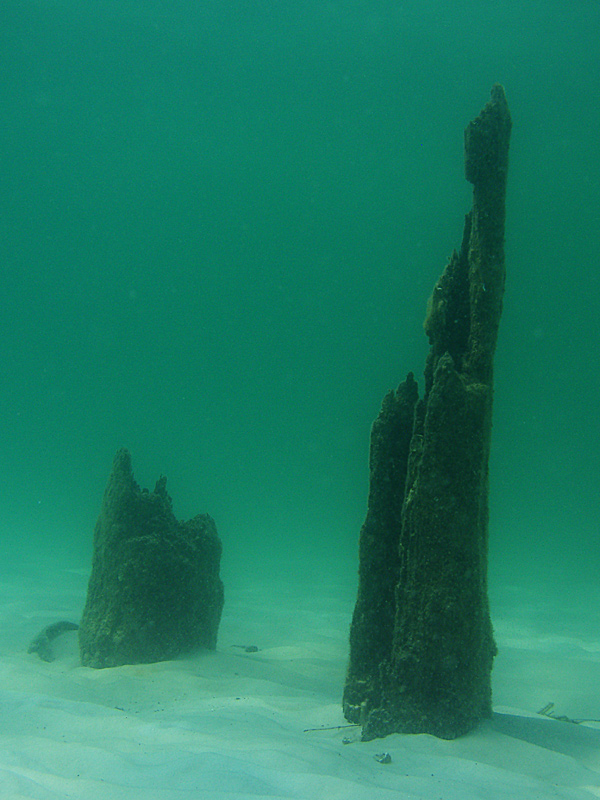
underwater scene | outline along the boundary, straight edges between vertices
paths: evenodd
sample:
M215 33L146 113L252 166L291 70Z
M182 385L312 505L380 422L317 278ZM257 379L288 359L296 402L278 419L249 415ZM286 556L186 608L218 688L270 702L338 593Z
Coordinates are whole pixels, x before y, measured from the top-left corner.
M600 5L596 2L456 0L3 0L0 6L2 366L0 564L0 798L10 800L273 800L581 800L600 796L600 139Z

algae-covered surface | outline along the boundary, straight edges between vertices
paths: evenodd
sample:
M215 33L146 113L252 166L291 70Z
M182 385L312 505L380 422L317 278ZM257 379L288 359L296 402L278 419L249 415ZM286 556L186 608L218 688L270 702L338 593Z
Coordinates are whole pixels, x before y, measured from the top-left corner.
M600 444L597 311L600 287L597 4L390 1L196 2L189 0L5 0L0 5L3 179L0 203L2 275L0 433L2 476L0 527L0 796L10 798L211 797L380 798L586 797L598 795L597 724L560 721L537 713L552 702L555 715L577 720L600 718L597 698ZM480 111L495 83L504 85L513 120L506 215L506 289L494 365L494 416L490 455L489 534L490 613L498 649L492 674L492 719L455 742L402 734L361 744L354 729L307 732L303 729L344 725L341 706L358 569L358 536L367 506L369 430L384 397L412 369L422 397L428 340L422 329L426 300L459 240L472 193L463 171L463 129ZM136 482L151 490L159 474L167 475L176 520L210 514L221 538L225 603L215 651L157 664L94 670L78 664L77 631L65 628L50 643L53 662L26 651L37 635L55 623L79 623L91 569L93 533L113 455L123 446L133 454Z

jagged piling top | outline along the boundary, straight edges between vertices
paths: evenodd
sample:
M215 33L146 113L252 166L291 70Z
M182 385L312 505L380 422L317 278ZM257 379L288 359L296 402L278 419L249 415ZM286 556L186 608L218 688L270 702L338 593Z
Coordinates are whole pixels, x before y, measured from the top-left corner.
M509 146L512 125L510 113L503 87L496 83L491 92L491 98L477 117L465 129L465 172L467 180L473 183L473 203L470 215L467 249L468 286L470 315L470 332L464 368L471 380L492 385L493 361L503 300L505 277L504 239L505 223L505 204Z
M475 186L480 188L492 184L498 188L501 184L505 189L508 166L508 155L512 122L504 88L499 84L495 84L491 91L491 98L476 118L467 125L464 136L465 158L465 171L466 179Z

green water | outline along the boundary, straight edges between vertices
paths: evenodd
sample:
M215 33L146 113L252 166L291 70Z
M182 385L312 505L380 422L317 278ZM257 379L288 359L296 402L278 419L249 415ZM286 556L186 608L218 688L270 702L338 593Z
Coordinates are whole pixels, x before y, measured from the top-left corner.
M224 546L224 571L293 571L299 565L318 576L355 574L357 536L366 510L369 429L385 393L413 369L420 378L427 345L422 326L427 297L453 248L459 245L471 196L462 165L462 130L487 101L493 82L504 84L514 120L507 208L507 290L496 362L496 397L491 479L491 579L593 579L599 567L600 352L599 20L598 2L403 2L399 0L266 2L3 0L0 11L1 189L1 554L5 565L44 558L89 565L93 527L114 453L121 445L130 448L137 480L148 487L164 472L178 517L207 511L215 517Z

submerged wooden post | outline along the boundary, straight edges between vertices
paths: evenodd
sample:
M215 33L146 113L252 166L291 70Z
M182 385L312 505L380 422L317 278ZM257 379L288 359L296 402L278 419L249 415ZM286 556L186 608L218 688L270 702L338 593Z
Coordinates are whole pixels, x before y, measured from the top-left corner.
M372 430L369 508L360 539L359 591L350 633L350 658L343 702L347 720L362 724L364 740L395 732L428 733L451 739L470 731L483 718L491 716L491 669L496 652L487 597L488 508L488 476L493 394L493 363L505 281L504 252L505 197L511 118L502 86L492 88L491 100L465 131L465 176L474 186L472 211L467 215L460 253L455 251L429 298L425 327L431 346L425 365L425 397L419 401L413 375L386 399Z
M200 514L188 521L178 521L174 515L164 476L159 479L153 492L142 490L134 479L130 453L122 447L115 455L95 529L93 558L86 602L79 629L80 656L83 666L101 668L169 660L199 648L215 649L223 605L223 586L220 576L221 544L214 520L207 514Z

